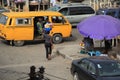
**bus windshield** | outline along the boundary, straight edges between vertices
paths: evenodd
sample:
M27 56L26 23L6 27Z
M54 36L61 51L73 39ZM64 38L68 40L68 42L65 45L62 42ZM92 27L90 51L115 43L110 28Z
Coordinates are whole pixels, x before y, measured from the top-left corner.
M7 21L8 17L4 15L1 15L0 18L0 24L4 24L5 25Z

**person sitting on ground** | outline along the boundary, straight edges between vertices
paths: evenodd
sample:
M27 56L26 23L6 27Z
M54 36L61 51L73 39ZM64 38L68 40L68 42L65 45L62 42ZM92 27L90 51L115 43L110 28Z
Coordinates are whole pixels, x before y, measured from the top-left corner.
M94 46L93 39L92 39L88 36L89 37L84 37L83 41L84 41L86 51L90 51L93 50Z

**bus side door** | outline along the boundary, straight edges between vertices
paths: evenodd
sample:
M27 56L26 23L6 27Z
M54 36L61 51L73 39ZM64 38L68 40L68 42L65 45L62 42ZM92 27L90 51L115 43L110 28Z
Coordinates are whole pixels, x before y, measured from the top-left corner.
M14 30L14 40L33 40L34 33L34 29L33 20L31 17L28 17L24 18L15 18L15 22L14 25L15 23Z

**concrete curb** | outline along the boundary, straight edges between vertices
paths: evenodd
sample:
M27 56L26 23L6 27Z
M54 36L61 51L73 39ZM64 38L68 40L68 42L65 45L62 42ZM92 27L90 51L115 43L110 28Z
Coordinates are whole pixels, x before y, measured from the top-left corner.
M56 48L56 54L60 55L64 58L72 61L72 60L79 59L83 57L87 57L86 56L85 54L80 54L79 50L80 52L80 48L79 45L66 45L64 46L63 46Z
M57 50L56 51L57 54L62 56L62 57L66 59L73 60L73 58L60 52L61 51Z

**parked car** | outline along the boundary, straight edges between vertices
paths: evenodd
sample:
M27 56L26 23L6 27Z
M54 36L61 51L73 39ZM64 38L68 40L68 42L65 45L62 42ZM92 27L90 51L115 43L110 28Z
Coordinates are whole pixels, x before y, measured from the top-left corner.
M95 12L93 8L88 5L77 3L72 3L70 4L62 4L59 6L55 6L48 9L48 10L57 11L63 14L68 20L72 25L72 26L76 26L80 21L84 20L84 19L89 17L95 15Z
M71 67L71 72L73 76L74 80L120 80L120 62L117 61L109 58L110 57L102 56L91 56L93 57L84 58L76 60L73 61Z
M96 15L109 15L114 17L120 19L120 8L106 8L104 9L98 9L100 10L96 11Z

